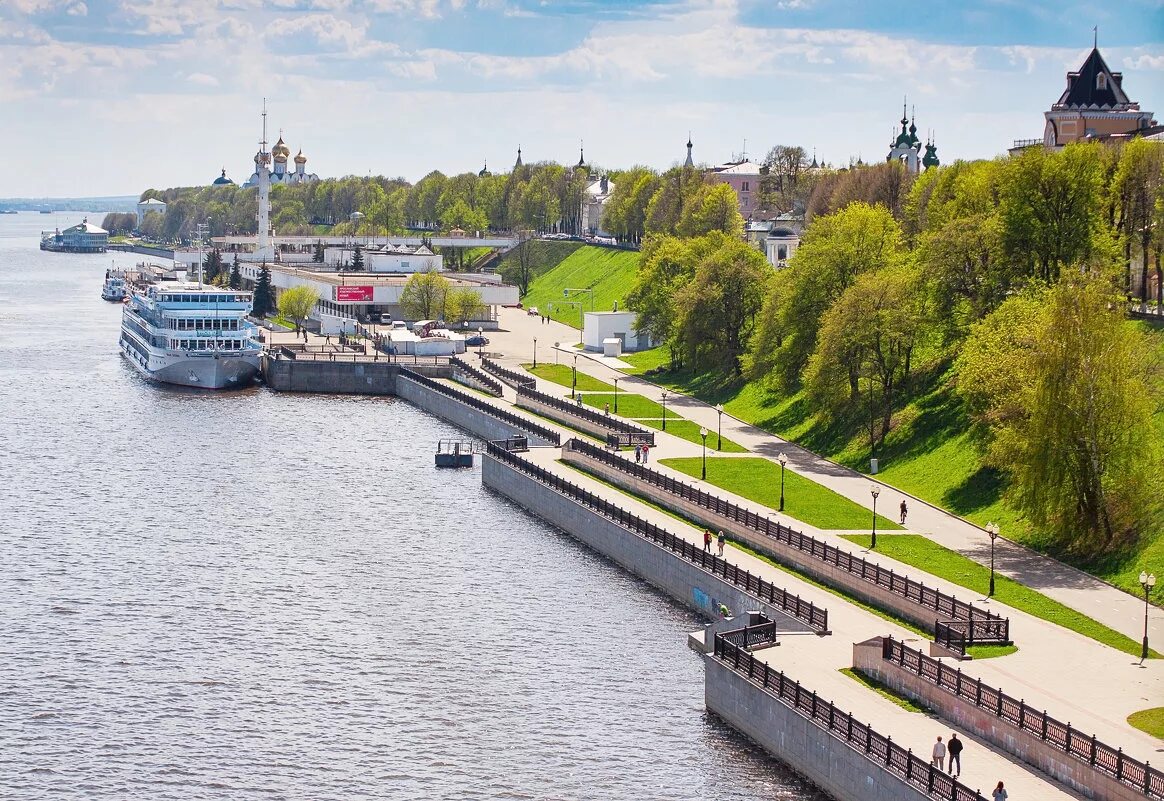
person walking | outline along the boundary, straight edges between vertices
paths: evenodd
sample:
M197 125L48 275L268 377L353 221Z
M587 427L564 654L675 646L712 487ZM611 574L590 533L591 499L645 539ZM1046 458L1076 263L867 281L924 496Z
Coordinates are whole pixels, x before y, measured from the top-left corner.
M992 793L992 801L1006 801L1008 794L1004 787L1004 783L1000 780Z
M940 770L945 770L945 759L947 750L946 745L942 742L942 738L939 734L932 750L932 755L931 764L935 765Z
M906 501L903 499L900 504L900 524L904 525L907 517L908 509Z
M642 449L640 444L635 444L635 458L636 464L640 463L642 453Z
M650 447L651 446L645 445L643 447L643 464L647 464Z
M607 404L604 404L604 412L605 416L609 417L610 415L610 407L609 403L605 403Z
M960 775L961 766L960 761L960 755L963 749L963 742L957 738L956 733L952 733L949 739L947 749L949 756L949 771L951 775L956 777Z
M712 535L710 529L705 529L703 539L704 547L704 551L710 553L711 550L710 545L711 545Z
M722 558L725 544L725 537L724 532L720 530L717 537L718 555Z

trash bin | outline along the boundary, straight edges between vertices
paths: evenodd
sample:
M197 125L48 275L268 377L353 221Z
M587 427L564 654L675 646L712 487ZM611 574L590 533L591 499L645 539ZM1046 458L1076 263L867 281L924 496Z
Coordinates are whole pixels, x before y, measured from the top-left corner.
M879 464L879 458L870 458L870 474L875 476L878 472Z

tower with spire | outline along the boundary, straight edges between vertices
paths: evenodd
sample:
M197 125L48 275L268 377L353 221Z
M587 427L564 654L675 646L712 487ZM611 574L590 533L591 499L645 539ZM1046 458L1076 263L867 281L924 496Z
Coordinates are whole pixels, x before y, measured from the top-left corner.
M519 144L517 151L517 157L514 166L515 170L523 166L522 155L522 150Z
M903 100L903 115L900 121L901 131L891 140L887 158L888 162L899 161L904 164L910 173L917 174L924 167L937 166L936 145L929 139L925 145L926 157L922 157L921 153L923 145L917 134L916 111L911 115L907 112L908 102Z
M687 150L686 159L683 166L686 168L693 168L694 166L692 153L693 145L690 132L686 146Z
M256 172L253 178L257 180L258 193L257 204L257 258L264 261L273 260L274 254L270 239L270 183L272 154L267 151L267 135L266 130L267 116L266 103L264 97L262 116L262 134L259 151L255 155Z

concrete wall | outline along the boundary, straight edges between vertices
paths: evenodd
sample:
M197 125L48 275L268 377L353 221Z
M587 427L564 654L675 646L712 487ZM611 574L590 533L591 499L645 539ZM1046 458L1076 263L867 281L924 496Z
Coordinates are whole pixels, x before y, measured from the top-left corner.
M813 632L807 625L658 545L626 529L529 476L485 454L482 459L482 480L484 485L501 493L534 514L561 529L682 603L711 618L717 617L721 602L735 615L750 610L763 611L782 631Z
M547 446L552 444L532 432L516 428L511 424L460 401L430 389L400 374L395 383L396 394L420 408L445 420L485 440L496 440L509 438L518 433L528 436L530 446Z
M912 672L882 657L882 638L877 637L853 645L853 667L875 678L905 696L914 699L936 711L939 716L954 726L988 742L1045 773L1087 798L1117 801L1144 801L1144 794L1131 788L1019 728L935 685Z
M264 379L269 387L278 391L319 392L351 394L384 395L395 395L399 366L388 362L370 362L298 360L264 356L262 366Z
M931 801L925 793L913 787L777 699L711 656L706 656L705 700L707 708L754 741L768 752L835 798L856 801Z
M886 609L927 630L933 630L934 622L940 615L931 609L816 558L807 553L780 542L744 525L670 493L661 488L563 446L563 461L582 467L605 480L634 494L648 499L714 530L721 529L733 538L828 585L880 608Z
M588 433L605 441L609 433L620 433L612 428L607 428L577 416L571 415L551 405L541 402L535 398L519 394L516 401L516 405L580 431ZM593 407L581 407L593 412Z

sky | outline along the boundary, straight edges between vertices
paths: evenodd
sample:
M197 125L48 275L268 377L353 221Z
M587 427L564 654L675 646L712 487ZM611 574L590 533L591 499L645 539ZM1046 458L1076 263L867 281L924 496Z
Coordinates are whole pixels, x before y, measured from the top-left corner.
M683 161L689 131L697 163L720 163L744 154L759 161L776 144L800 145L832 164L884 159L905 97L922 134L932 132L943 162L1002 154L1014 139L1042 137L1044 111L1062 94L1066 73L1084 62L1097 26L1100 50L1132 99L1164 121L1164 0L1007 0L898 2L891 0L351 0L0 0L0 197L113 195L208 183L223 169L238 182L252 173L266 97L270 139L282 136L320 177L379 174L416 180L430 171L508 170L520 145L525 161L576 162L583 142L587 162L607 169L642 164L661 169Z

